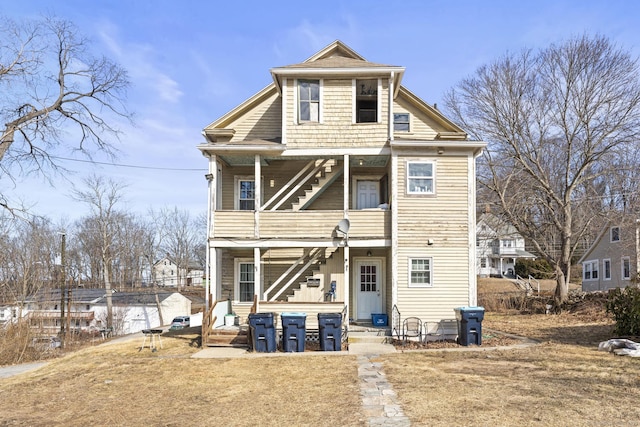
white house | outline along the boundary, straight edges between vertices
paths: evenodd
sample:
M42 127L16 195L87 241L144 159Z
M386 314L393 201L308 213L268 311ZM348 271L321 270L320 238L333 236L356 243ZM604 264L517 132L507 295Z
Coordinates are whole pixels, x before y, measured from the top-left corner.
M491 213L484 213L479 217L476 229L476 271L479 277L501 276L515 277L515 264L518 259L536 259L535 255L530 253L525 250L525 240L513 225L503 220Z
M191 300L177 292L158 292L156 301L156 293L146 293L112 292L113 316L113 326L116 334L125 334L134 333L146 329L169 325L174 316L191 314ZM70 311L68 308L67 295L65 295L65 321L71 330L80 331L90 331L105 328L107 324L107 310L106 291L102 289L81 289L71 289ZM60 289L53 289L40 292L27 299L23 313L23 317L27 318L31 327L47 335L55 335L61 330L61 298ZM164 325L161 325L157 299L159 303Z
M153 267L155 278L155 283L157 286L168 287L201 286L203 283L204 270L197 263L191 262L190 263L188 268L179 267L170 257L167 256L156 262Z

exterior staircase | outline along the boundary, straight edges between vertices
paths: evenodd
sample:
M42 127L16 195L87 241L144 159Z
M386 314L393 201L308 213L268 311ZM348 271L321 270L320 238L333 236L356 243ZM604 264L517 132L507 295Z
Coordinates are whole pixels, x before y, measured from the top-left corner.
M341 263L341 260L334 261L332 256L339 248L335 247L325 249L324 258L324 264L313 264L314 269L309 276L306 277L307 280L299 283L299 287L286 297L288 302L324 302L325 298L326 288L324 283L324 279L330 271L336 271L336 266L330 263L337 262Z
M296 202L292 203L292 210L295 211L303 210L307 207L320 195L343 173L343 166L337 166L336 160L330 159L325 162L323 167L316 176L318 181L312 185L311 189L305 190L305 195L301 196ZM321 163L321 160L316 161Z
M217 347L238 347L247 348L249 347L248 336L248 326L227 326L213 329L208 335L207 341L202 346Z

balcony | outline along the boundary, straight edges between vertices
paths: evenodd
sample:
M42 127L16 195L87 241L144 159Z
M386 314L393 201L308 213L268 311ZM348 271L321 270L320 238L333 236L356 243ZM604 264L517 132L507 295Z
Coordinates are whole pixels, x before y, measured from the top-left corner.
M259 213L259 226L256 226L254 212L234 211L215 211L213 238L252 239L256 238L265 239L329 239L336 236L335 229L338 223L344 216L343 210L329 210L325 211L313 210L305 210L301 211L263 211ZM390 224L391 212L387 210L376 209L348 211L350 224L349 239L390 239Z

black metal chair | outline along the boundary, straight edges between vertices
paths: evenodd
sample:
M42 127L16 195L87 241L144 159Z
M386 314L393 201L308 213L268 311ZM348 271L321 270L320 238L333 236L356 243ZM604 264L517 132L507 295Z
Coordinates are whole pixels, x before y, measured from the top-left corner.
M403 320L402 334L403 338L403 343L406 344L407 340L411 338L418 338L419 342L423 341L422 340L422 320L416 317L409 317Z

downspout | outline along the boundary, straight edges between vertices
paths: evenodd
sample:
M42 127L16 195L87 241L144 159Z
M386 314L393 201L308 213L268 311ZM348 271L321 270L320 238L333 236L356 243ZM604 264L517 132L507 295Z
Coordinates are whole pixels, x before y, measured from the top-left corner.
M350 267L349 269L350 261L350 253L348 245L348 237L345 235L345 244L343 247L344 262L343 267L344 298L344 302L347 314L349 313L350 278ZM346 153L343 157L344 166L343 167L343 185L344 189L343 194L343 208L344 218L349 218L349 208L350 188L349 184L350 168L350 156ZM347 328L349 324L349 315L347 315L344 321ZM355 317L353 312L351 316Z

